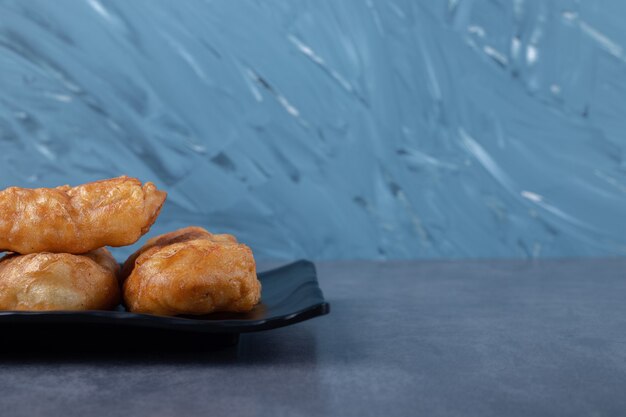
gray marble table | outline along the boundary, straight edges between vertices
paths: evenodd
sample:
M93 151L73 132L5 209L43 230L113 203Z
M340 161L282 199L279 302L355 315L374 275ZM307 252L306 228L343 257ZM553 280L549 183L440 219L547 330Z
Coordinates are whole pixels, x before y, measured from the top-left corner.
M626 415L626 260L561 260L534 262L512 261L414 262L350 262L318 264L321 285L332 306L332 314L290 327L243 336L237 348L216 352L124 355L113 351L109 354L3 354L0 360L0 415L5 416L322 416L605 416Z

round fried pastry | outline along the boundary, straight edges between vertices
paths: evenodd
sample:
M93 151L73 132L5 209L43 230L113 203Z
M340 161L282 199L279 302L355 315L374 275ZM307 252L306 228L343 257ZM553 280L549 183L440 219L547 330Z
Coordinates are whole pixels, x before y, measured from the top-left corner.
M77 255L62 253L42 253L22 255L11 254L0 259L0 310L42 311L51 310L109 310L120 303L120 287L118 278L119 266L106 248L101 248L83 255Z
M232 235L214 235L201 228L191 227L153 238L149 241L126 262L123 269L128 275L124 283L123 290L124 301L129 311L162 315L200 315L216 312L243 312L251 310L260 300L261 285L256 276L256 265L250 248L237 242Z

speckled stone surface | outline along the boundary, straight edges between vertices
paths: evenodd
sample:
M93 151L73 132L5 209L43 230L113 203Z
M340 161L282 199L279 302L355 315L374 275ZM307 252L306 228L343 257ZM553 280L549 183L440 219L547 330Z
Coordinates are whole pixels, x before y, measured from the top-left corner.
M592 260L586 261L410 262L374 263L369 261L319 264L320 283L332 305L332 314L287 328L243 336L237 348L217 352L124 354L117 352L101 354L3 353L0 357L0 409L5 416L252 416L411 416L615 416L626 410L626 260Z

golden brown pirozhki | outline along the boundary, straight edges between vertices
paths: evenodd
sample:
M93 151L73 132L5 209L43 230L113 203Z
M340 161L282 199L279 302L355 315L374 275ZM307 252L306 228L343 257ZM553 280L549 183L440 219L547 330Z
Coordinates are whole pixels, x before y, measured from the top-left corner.
M0 192L0 250L15 252L22 254L47 252L80 254L105 246L123 246L132 244L147 232L156 219L166 196L165 192L157 190L154 184L148 182L142 186L141 182L134 178L124 176L116 178L89 183L75 187L63 186L55 188L30 189L11 187Z
M214 235L199 227L188 227L150 239L147 243L127 260L122 271L122 276L125 280L123 288L124 301L129 311L162 315L200 315L215 312L242 312L251 310L260 300L261 285L256 276L256 265L250 248L237 242L232 235Z
M119 266L108 250L101 248L83 255L76 255L64 253L41 253L24 255L10 254L0 259L0 310L108 310L119 304L120 300Z

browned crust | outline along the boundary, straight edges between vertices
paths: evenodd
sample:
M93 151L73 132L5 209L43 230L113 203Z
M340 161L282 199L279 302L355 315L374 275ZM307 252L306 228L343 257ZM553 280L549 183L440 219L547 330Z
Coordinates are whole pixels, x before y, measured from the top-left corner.
M119 266L108 250L101 248L83 255L77 255L62 253L40 253L24 255L11 254L0 259L0 310L18 310L35 311L58 310L108 310L118 305L120 300L120 288L118 278Z
M123 290L125 304L130 311L163 315L194 314L206 314L217 311L229 311L236 312L249 311L259 302L261 286L256 276L256 265L250 248L237 242L232 235L214 235L199 227L188 227L156 237L150 240L126 261L122 270L122 276L125 280Z
M97 181L73 187L66 185L55 188L43 188L31 189L10 187L0 192L0 249L24 254L44 252L81 254L105 246L125 246L136 242L143 234L147 233L159 214L167 194L157 189L155 185L149 182L143 185L139 180L125 176Z

